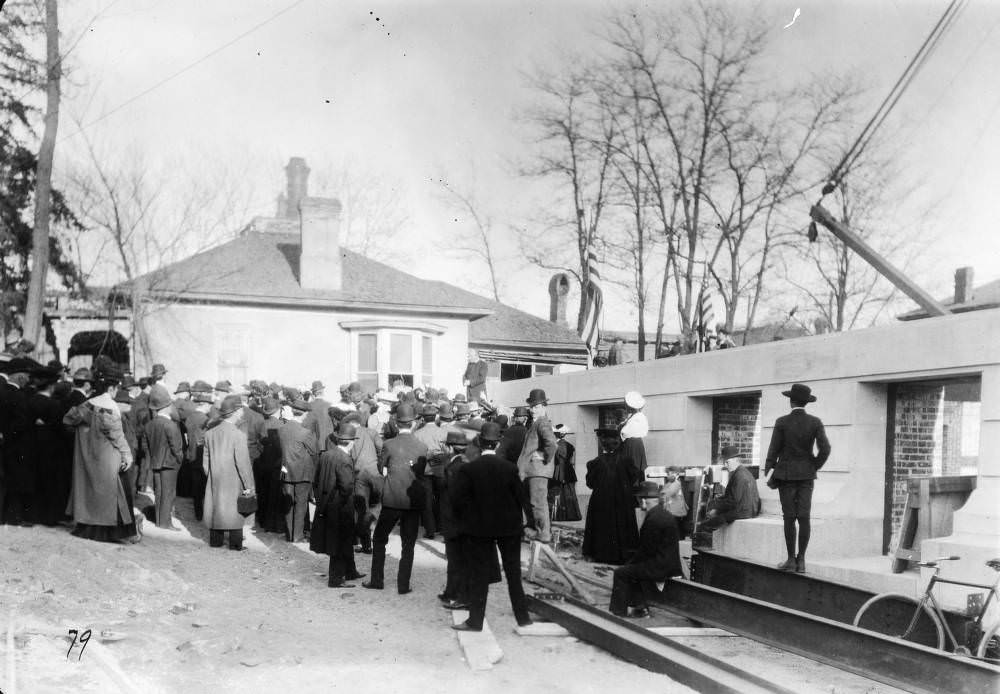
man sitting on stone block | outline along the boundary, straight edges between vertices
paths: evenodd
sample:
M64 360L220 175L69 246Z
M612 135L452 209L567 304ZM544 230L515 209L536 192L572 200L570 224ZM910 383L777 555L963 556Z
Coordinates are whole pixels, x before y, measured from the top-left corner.
M667 581L671 577L682 575L679 548L679 534L674 516L667 510L662 488L653 481L645 481L637 488L634 495L638 497L646 514L640 530L638 550L625 564L614 570L610 610L613 614L623 617L648 617L647 599L658 591L656 583ZM629 607L635 608L630 616Z
M729 472L729 480L722 496L714 500L705 520L699 524L693 540L695 546L711 546L711 534L718 528L736 520L756 517L760 513L761 503L756 480L747 467L743 465L736 446L729 445L723 448L721 456Z

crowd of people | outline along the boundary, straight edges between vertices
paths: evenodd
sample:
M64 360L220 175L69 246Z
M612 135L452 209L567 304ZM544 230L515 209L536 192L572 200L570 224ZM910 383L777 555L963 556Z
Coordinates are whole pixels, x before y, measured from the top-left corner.
M252 514L259 532L273 532L329 557L328 586L339 589L364 576L355 565L355 552L373 555L366 589L383 590L388 536L398 526L402 546L395 587L400 594L410 593L415 545L422 528L425 538L443 537L448 565L446 584L438 599L448 609L468 609L471 617L456 629L481 630L489 584L499 582L502 567L517 623L530 624L520 577L521 538L552 543L552 521L580 521L574 448L567 438L571 428L550 422L544 389L531 389L524 403L505 413L485 399L476 371L466 373L467 392L450 397L442 388L413 389L396 382L391 389L367 394L359 382L343 384L337 400L327 400L323 382L304 390L256 380L237 388L229 381L181 383L171 390L163 385L168 369L156 363L149 376L137 380L106 359L68 375L57 362L44 366L22 355L0 364L0 516L5 524L71 526L73 535L101 542L141 542L143 520L176 532L175 497L191 497L196 519L207 527L210 546L244 550L244 528ZM662 487L645 479L646 457L643 441L649 430L641 394L632 390L624 398L626 416L617 426L597 428L601 453L586 464L586 485L591 488L582 553L593 561L618 564L612 610L627 615L627 605L641 603L639 587L680 574L677 546L686 509L675 478ZM782 568L802 570L809 529L808 510L815 470L830 453L818 419L793 414L786 425L780 419L767 463L778 467L790 558ZM740 472L737 458L725 503L702 529L704 533L747 513L747 489L756 492L755 480ZM820 455L801 470L782 465L807 436L820 439ZM812 395L798 383L791 393L796 407ZM649 509L640 530L635 508Z

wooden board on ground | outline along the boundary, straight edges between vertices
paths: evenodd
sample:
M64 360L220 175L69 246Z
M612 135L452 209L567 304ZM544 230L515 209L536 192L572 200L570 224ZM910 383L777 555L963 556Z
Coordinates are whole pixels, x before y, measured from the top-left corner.
M489 627L488 623L484 621L482 632L462 631L456 633L460 644L464 652L466 661L470 668L474 670L488 670L503 657L503 652ZM451 612L454 624L458 624L467 620L469 615L468 611L462 610L454 610Z
M563 627L553 622L533 622L532 624L524 627L520 626L515 627L515 631L518 635L525 636L544 636L548 637L563 636L570 636L569 631Z
M649 627L648 630L661 636L670 637L732 637L737 635L723 629L713 628L687 627L679 627L665 626L663 627Z

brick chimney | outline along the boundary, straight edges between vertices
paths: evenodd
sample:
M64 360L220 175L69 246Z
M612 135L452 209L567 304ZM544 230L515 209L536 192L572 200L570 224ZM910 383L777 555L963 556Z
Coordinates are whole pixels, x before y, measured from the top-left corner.
M965 303L973 299L973 267L963 267L955 270L954 281L954 304L958 304Z
M550 322L566 327L568 327L567 318L567 298L570 284L568 275L564 273L557 273L551 278L548 291L550 295Z
M339 240L341 205L337 199L305 197L298 202L296 209L300 216L300 285L305 289L341 291L342 287L342 266Z
M295 220L299 215L299 203L308 197L308 179L310 171L303 157L291 157L286 168L287 191L283 202L279 197L278 208L278 215Z

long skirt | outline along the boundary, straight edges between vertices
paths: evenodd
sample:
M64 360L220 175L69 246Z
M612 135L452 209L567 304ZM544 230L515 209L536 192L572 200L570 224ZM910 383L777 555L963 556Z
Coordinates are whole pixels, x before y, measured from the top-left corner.
M104 542L114 542L126 539L137 535L135 519L132 509L133 505L132 491L129 485L130 481L127 473L123 472L119 474L120 482L124 489L128 517L123 519L120 507L117 516L117 521L115 525L100 525L76 523L72 535L86 539Z

